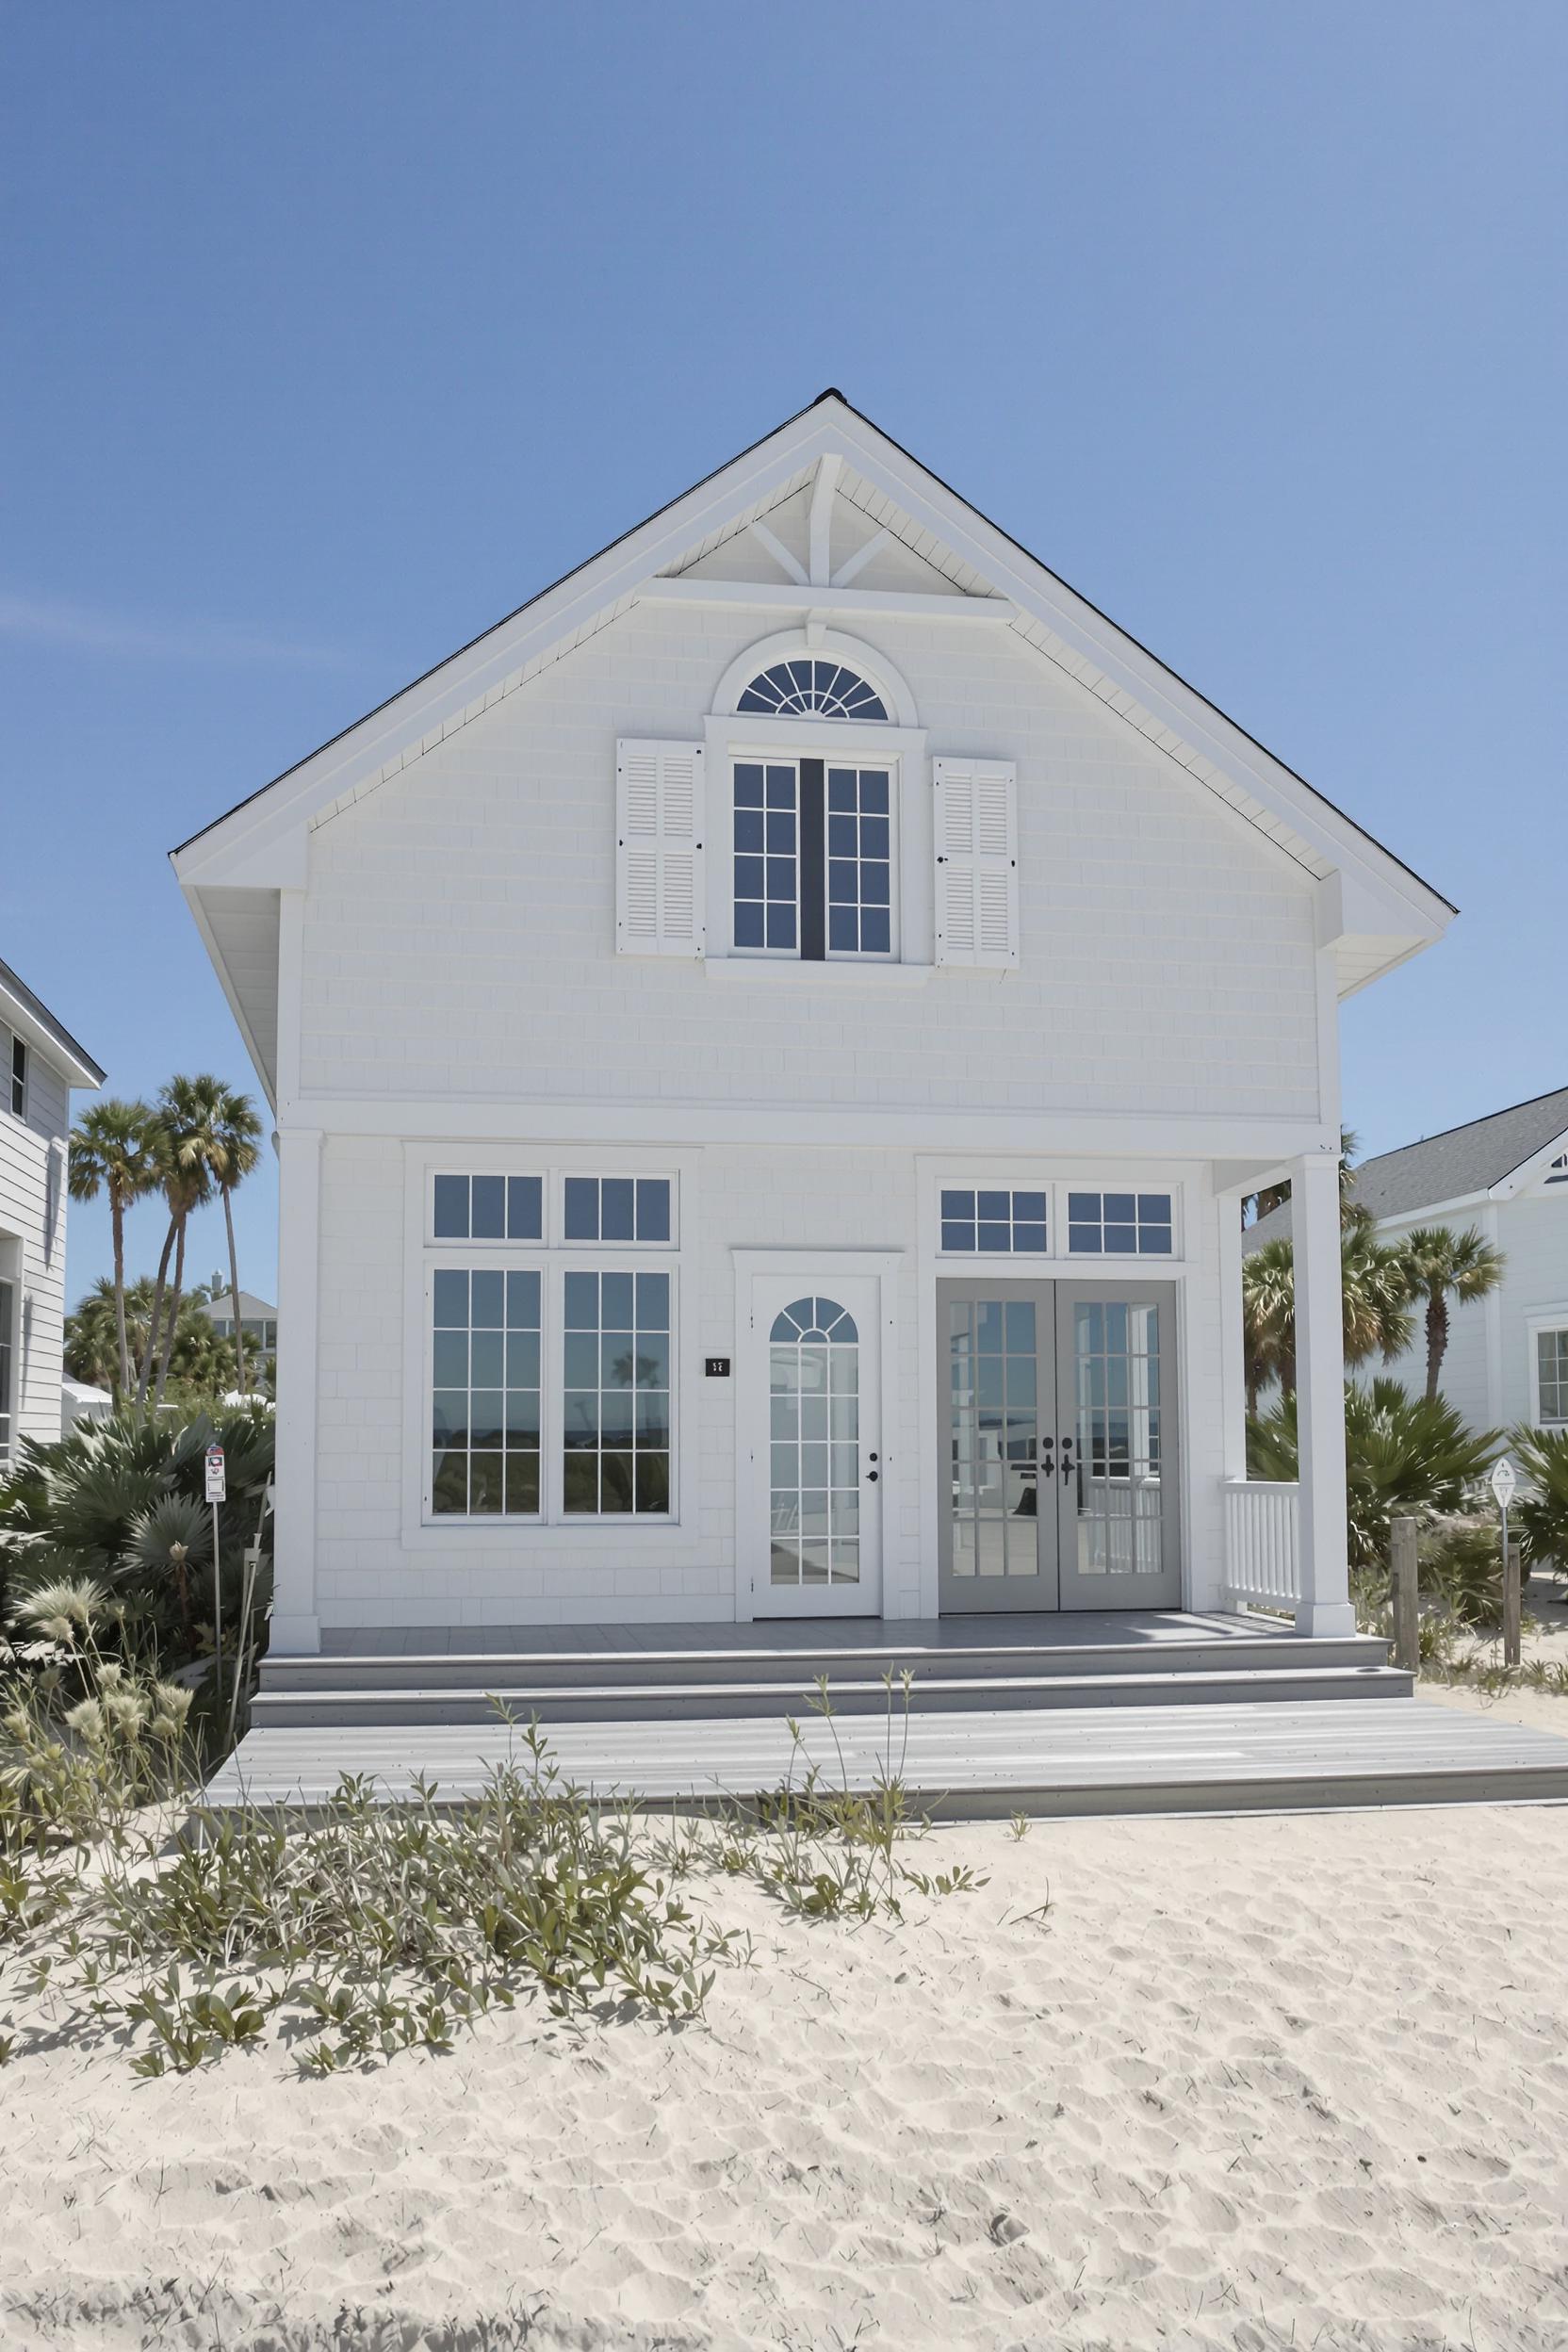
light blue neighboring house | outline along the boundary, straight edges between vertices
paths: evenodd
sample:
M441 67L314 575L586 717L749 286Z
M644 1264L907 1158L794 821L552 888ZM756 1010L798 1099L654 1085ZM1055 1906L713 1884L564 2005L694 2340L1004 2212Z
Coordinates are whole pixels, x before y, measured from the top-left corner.
M1544 1429L1568 1428L1568 1086L1367 1160L1356 1170L1354 1198L1373 1214L1382 1239L1396 1243L1420 1225L1444 1225L1460 1233L1473 1227L1507 1259L1503 1282L1488 1298L1450 1308L1450 1335L1441 1375L1442 1392L1474 1428L1506 1428L1527 1422ZM1425 1329L1419 1311L1411 1349L1387 1370L1415 1392L1425 1387ZM1244 1237L1248 1252L1291 1231L1289 1203L1260 1220Z

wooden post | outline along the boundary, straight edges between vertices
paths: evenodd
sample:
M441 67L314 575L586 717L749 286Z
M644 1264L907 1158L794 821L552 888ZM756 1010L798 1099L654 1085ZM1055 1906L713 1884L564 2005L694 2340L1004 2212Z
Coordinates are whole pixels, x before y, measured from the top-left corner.
M1419 1618L1416 1520L1410 1516L1398 1516L1391 1522L1391 1571L1394 1635L1393 1664L1414 1674L1419 1668Z
M1503 1567L1503 1661L1505 1668L1520 1666L1521 1661L1522 1637L1522 1577L1520 1539L1510 1538L1505 1541Z

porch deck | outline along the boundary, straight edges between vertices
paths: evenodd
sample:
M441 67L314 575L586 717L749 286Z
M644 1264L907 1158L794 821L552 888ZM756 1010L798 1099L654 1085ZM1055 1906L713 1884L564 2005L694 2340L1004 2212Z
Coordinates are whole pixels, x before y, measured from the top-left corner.
M267 1659L251 1733L210 1785L213 1802L319 1803L346 1772L371 1775L394 1801L426 1776L454 1801L476 1791L514 1741L492 1693L522 1719L539 1717L563 1772L596 1795L654 1805L749 1796L801 1772L789 1719L830 1785L867 1788L888 1769L900 1772L915 1803L939 1818L1268 1809L1468 1801L1568 1802L1568 1740L1418 1703L1377 1640L1311 1641L1268 1619L1162 1611L908 1621L850 1620L740 1625L396 1628L336 1632L318 1657ZM914 1689L906 1728L897 1706L889 1751L887 1669L909 1671ZM826 1674L836 1719L830 1727L809 1708L817 1674Z

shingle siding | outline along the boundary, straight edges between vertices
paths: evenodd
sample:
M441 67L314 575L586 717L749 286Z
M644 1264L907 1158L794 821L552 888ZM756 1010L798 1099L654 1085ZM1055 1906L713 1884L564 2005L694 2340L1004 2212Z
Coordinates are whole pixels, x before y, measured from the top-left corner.
M915 684L931 749L1016 760L1019 768L1021 968L1000 997L974 975L945 973L924 989L873 994L847 979L811 994L716 991L698 964L614 957L614 747L617 735L698 736L719 676L756 635L755 621L642 606L313 835L304 940L302 1086L326 1092L545 1100L777 1102L1315 1116L1318 1098L1312 889L1224 817L1171 764L998 632L919 622L880 624L874 640Z

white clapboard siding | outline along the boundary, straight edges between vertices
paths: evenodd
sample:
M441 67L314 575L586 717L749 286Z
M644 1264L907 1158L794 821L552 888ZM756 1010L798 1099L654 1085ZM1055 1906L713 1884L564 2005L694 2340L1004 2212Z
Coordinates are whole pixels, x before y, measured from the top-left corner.
M616 952L641 956L701 956L705 951L704 810L703 745L649 739L621 739L617 745L616 808Z
M1015 765L1011 762L939 757L935 760L936 962L1001 969L1016 968L1019 961L1019 911Z

